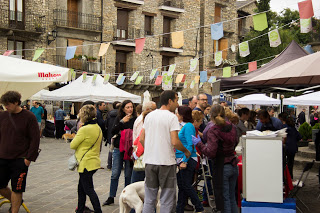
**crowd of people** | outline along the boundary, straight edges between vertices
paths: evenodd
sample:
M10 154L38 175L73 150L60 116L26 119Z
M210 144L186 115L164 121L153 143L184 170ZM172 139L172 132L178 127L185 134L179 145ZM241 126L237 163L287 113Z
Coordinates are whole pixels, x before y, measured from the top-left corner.
M286 127L288 135L284 140L284 154L291 176L293 176L293 167L294 157L297 150L297 142L300 138L291 115L286 113L279 114L279 119L274 116L274 109L261 110L257 113L247 108L238 109L235 113L231 111L226 102L209 106L207 94L200 94L189 99L189 105L179 107L177 94L173 91L168 90L161 93L158 110L156 103L151 101L137 106L130 100L113 103L113 110L109 111L106 120L102 115L106 108L106 103L101 101L95 104L91 101L84 102L79 112L76 124L76 134L69 147L75 150L75 155L79 163L77 170L79 174L78 191L78 204L75 212L102 212L98 196L94 189L93 180L93 175L101 166L100 154L103 141L109 148L107 168L112 171L110 181L109 198L101 205L109 205L114 204L118 188L119 178L124 165L125 187L139 181L145 181L145 195L143 212L154 212L157 200L159 188L161 188L160 203L161 212L183 212L187 210L194 210L202 213L210 200L214 197L216 212L233 213L238 212L235 194L238 175L238 160L235 150L241 136L245 135L247 131L256 129L262 131L268 130L275 131ZM25 190L27 171L31 161L35 161L39 153L41 119L45 116L44 107L35 102L30 110L21 107L21 96L18 92L10 91L1 96L0 102L6 107L7 111L0 113L0 194L10 200L12 205L11 212L18 212L22 199L22 194ZM199 156L210 159L204 169L212 171L213 177L213 186L210 179L205 179L208 186L208 192L204 189L201 201L193 184L197 177L200 161ZM55 113L56 131L57 137L61 137L63 133L64 119L66 115L61 106ZM87 195L90 198L94 211L85 206ZM7 187L10 179L12 191ZM176 191L178 187L178 197L176 200ZM189 198L193 206L189 205Z

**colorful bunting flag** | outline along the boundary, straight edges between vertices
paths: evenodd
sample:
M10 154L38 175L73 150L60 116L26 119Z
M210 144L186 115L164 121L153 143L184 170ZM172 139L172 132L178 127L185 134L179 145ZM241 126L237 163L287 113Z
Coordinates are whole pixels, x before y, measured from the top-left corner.
M216 81L216 76L211 76L208 81L210 83L212 83Z
M309 19L300 19L300 27L301 33L307 33L311 31L312 29L312 23L311 18L307 18Z
M200 76L198 75L194 77L195 84L196 82L198 85L200 78Z
M110 74L106 74L104 77L104 79L103 84L107 84L108 83L110 78Z
M131 76L130 81L134 81L138 76L139 75L139 71L137 71Z
M190 72L191 72L195 71L197 67L198 59L196 58L192 59L190 59Z
M121 85L120 83L122 80L123 75L124 77L124 73L120 73L116 81L117 84L120 85Z
M172 76L170 76L169 77L168 72L163 72L163 76L162 87L163 90L172 90L172 83L173 81Z
M76 78L76 71L75 73L74 69L70 69L71 81L74 81Z
M253 71L257 69L257 61L252 61L254 62L249 62L248 66L249 68L249 72Z
M110 45L110 43L102 43L100 47L100 48L98 56L102 56L106 54L108 49Z
M249 55L250 54L249 45L248 41L246 41L239 44L239 53L241 57L245 57Z
M145 43L145 38L141 38L139 39L135 39L135 45L136 45L135 49L135 53L140 54L143 50Z
M159 75L159 71L156 71L155 77L153 78L157 78Z
M122 85L123 84L126 77L127 76L122 76L122 77L118 85Z
M150 79L151 81L154 77L155 79L156 72L157 74L157 69L152 69L152 70L150 74Z
M201 83L206 82L207 82L207 71L201 71L200 74L200 81Z
M271 47L276 47L280 45L281 43L280 35L279 34L278 29L274 29L276 30L273 30L269 32L268 33L269 40L270 46Z
M172 41L172 47L174 48L178 48L176 49L183 47L184 43L184 36L183 31L179 31L177 32L173 32L171 33Z
M266 13L263 13L255 15L253 17L254 30L258 31L262 31L267 28L268 28L268 25Z
M186 79L186 75L184 74L182 79L181 82L184 83Z
M199 87L200 89L203 85L203 82L200 82Z
M163 76L158 75L155 82L155 85L159 85L163 82L162 81Z
M77 46L68 46L66 50L66 52L65 59L68 60L74 58L74 57L76 50Z
M215 62L215 66L219 66L222 62L222 58L223 60L222 55L222 51L219 51L215 53L214 56Z
M85 82L87 78L87 72L83 72L83 81L81 82Z
M176 64L172 64L169 66L168 74L166 75L171 76L172 76L176 67Z
M223 70L223 77L231 77L231 67L224 67Z
M33 58L32 61L36 61L41 55L44 51L46 49L41 48L36 50Z
M182 82L183 77L184 79L184 74L178 74L176 78L176 79L175 83L180 84L178 83Z
M3 56L7 56L11 55L14 51L15 50L7 50L3 55Z
M234 73L233 75L234 77L239 75L237 74L239 73Z
M94 85L96 81L97 75L98 74L94 74L93 78L92 79L92 84Z
M249 73L249 70L247 68L246 73Z
M143 78L143 76L139 76L139 78L138 76L135 82L135 85L139 85L141 82Z
M182 87L187 88L187 80L186 82L185 80L184 85L184 86Z
M223 31L223 23L221 22L215 24L211 24L211 36L212 40L219 40L224 36Z
M299 10L300 19L308 19L314 16L313 6L312 4L312 0L305 0L307 1L298 2L298 6Z
M195 85L195 80L193 80L190 85L190 88L193 89Z

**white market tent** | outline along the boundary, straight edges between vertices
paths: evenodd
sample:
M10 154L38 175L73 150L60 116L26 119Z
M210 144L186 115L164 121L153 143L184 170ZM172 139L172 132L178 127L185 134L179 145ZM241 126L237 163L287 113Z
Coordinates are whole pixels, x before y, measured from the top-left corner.
M27 99L42 89L48 86L54 82L68 82L68 77L69 69L52 65L35 62L32 61L5 56L0 55L0 63L2 68L0 70L0 96L6 92L11 90L18 91L22 96L22 101Z
M320 104L320 91L317 92L311 93L310 93L303 95L295 97L287 98L283 99L283 104L286 105L296 105L315 106L319 106Z
M77 79L69 84L61 88L48 93L41 94L41 99L44 100L68 101L77 102L82 102L90 100L94 102L101 101L110 102L119 101L121 102L125 100L130 100L135 103L141 103L141 96L135 95L120 89L113 85L109 83L103 84L104 79L98 74L94 85L92 82L94 76L87 76L85 81L83 83L83 75Z
M43 89L41 90L35 94L30 97L30 100L42 100L41 97L41 95L46 93L50 93L50 91L48 90Z
M250 94L252 95L248 95L241 98L237 99L234 100L235 104L252 105L278 105L280 104L280 100L272 98L269 97L263 94Z

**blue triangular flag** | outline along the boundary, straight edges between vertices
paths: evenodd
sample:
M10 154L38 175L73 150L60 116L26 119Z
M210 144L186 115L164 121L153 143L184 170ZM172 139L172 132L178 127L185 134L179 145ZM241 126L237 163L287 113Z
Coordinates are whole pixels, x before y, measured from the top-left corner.
M77 46L68 46L66 50L66 52L65 59L68 60L74 58L74 57L76 50Z
M212 40L218 40L222 38L224 36L223 31L223 23L221 22L214 24L211 25L211 36Z
M201 83L206 82L207 82L207 71L201 71L200 74L200 82L203 82Z
M311 46L312 45L307 45L304 47L304 51L305 49L308 53L313 54L314 52Z
M122 77L119 83L116 84L121 85L123 84L126 77L127 76L122 76Z

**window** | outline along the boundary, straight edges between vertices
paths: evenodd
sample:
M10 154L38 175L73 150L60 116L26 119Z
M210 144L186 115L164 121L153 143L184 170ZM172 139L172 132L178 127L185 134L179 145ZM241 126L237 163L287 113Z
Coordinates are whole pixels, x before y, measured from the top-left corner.
M174 63L173 60L174 62L174 57L167 56L163 55L162 58L162 71L168 71L170 65Z
M152 18L154 17L145 15L145 35L153 35L152 28Z
M126 52L118 51L116 53L116 62L115 66L116 68L115 73L117 74L122 73L126 73L126 68L127 54Z
M224 38L222 39L221 39L218 41L214 40L214 52L221 51L222 51L222 57L223 59L227 59L228 49L228 39Z
M24 54L25 54L23 50L24 48L24 42L20 41L18 41L8 40L8 45L7 49L10 50L15 50L12 54L12 55L16 55L22 57L20 58L24 58Z
M24 1L22 0L11 0L9 1L10 15L9 19L10 21L10 27L21 29L24 29Z
M126 10L118 9L117 12L117 30L116 35L117 39L121 40L122 39L127 39L128 37L128 11Z

